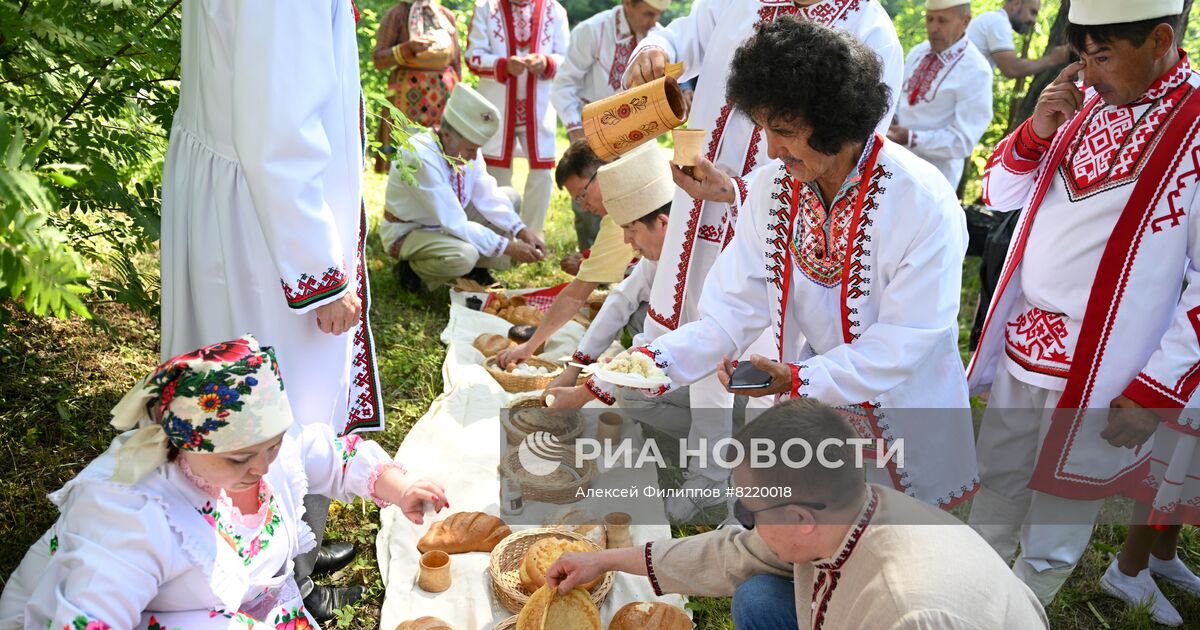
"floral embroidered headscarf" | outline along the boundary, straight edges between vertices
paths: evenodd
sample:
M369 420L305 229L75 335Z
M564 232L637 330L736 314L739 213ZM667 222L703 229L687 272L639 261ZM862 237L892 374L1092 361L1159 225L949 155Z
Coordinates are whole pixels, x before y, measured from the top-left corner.
M235 451L263 442L286 431L293 419L272 347L260 347L254 336L246 335L236 340L216 344L167 360L129 392L112 410L112 425L121 430L138 429L119 449L113 480L131 485L165 462L170 444L185 452L216 453Z

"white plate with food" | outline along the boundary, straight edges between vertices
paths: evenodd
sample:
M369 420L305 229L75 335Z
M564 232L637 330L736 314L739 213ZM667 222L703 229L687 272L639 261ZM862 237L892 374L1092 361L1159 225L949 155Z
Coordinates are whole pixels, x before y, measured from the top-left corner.
M614 385L640 389L655 389L670 384L671 380L660 368L656 366L651 358L642 352L630 352L619 355L607 363L595 365L594 374L597 378Z

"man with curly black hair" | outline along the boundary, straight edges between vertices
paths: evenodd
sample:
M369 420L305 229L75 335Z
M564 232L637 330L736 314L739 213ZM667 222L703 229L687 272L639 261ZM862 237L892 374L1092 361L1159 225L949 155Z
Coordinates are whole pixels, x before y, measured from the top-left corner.
M700 77L689 115L688 127L707 131L700 163L717 165L736 177L720 199L705 197L686 184L675 196L671 213L675 219L670 225L651 294L645 330L650 340L695 320L706 277L718 255L732 242L738 211L755 173L768 161L763 131L725 98L732 53L754 34L756 25L790 16L847 32L878 55L884 70L882 80L892 89L893 99L898 94L903 72L903 51L890 17L880 2L873 0L724 0L696 3L689 14L648 35L633 53L625 78L626 85L636 85L662 77L667 62L679 62L685 66L680 81ZM731 409L734 399L711 377L690 390L692 409ZM718 423L719 414L708 413L714 420L698 417L693 422L693 438L713 441L732 432L731 418ZM708 478L689 470L685 488L697 490L725 483L726 479ZM668 513L677 520L687 520L702 505L668 502ZM876 119L884 132L892 118L890 110ZM767 68L784 71L784 63L770 59ZM822 86L804 85L802 91L820 92ZM767 349L772 342L764 337L758 345ZM629 403L641 405L646 401L634 400Z
M902 440L906 451L903 471L892 465L877 473L879 482L946 509L973 495L977 485L973 436L965 377L957 347L960 281L966 241L965 218L952 188L934 167L874 131L891 98L875 53L843 32L788 18L763 25L734 55L727 91L730 102L763 129L770 161L749 191L732 244L716 261L700 301L698 319L642 347L676 384L690 384L713 373L729 389L734 363L766 329L773 332L772 357L753 355L749 361L769 377L766 386L736 390L751 396L813 397L857 414L859 430L892 443ZM718 191L733 185L729 176L710 166L696 168L705 188ZM929 421L931 408L938 409L936 426Z

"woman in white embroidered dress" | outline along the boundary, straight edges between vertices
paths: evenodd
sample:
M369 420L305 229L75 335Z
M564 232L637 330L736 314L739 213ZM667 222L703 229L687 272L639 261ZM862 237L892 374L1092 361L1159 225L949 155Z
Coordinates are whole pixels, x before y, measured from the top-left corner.
M410 520L420 524L427 500L438 510L448 504L436 482L409 479L376 443L354 436L336 437L326 424L295 426L272 349L247 336L169 359L129 393L113 410L113 426L129 430L117 437L110 448L51 497L61 512L60 518L30 551L9 581L0 602L0 627L73 630L239 628L292 630L318 627L304 608L293 574L293 557L313 547L314 535L302 519L304 495L312 492L345 501L357 496L399 505Z

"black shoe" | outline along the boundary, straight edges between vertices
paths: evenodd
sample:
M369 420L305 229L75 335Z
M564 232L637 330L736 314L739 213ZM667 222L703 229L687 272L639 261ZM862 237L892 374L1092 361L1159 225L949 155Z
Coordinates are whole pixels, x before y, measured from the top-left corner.
M468 280L472 280L484 286L490 286L495 284L499 284L498 280L493 276L487 268L481 267L476 267L470 272L464 275L463 278Z
M313 590L303 600L304 607L317 622L323 624L335 618L335 609L357 602L363 595L365 591L363 586L340 587L329 587L314 585Z
M348 565L356 557L356 551L352 544L344 542L339 542L320 546L312 571L312 575L318 575L332 573Z
M410 292L419 292L422 288L422 281L412 269L408 262L404 261L398 261L393 268L395 278L400 287Z

